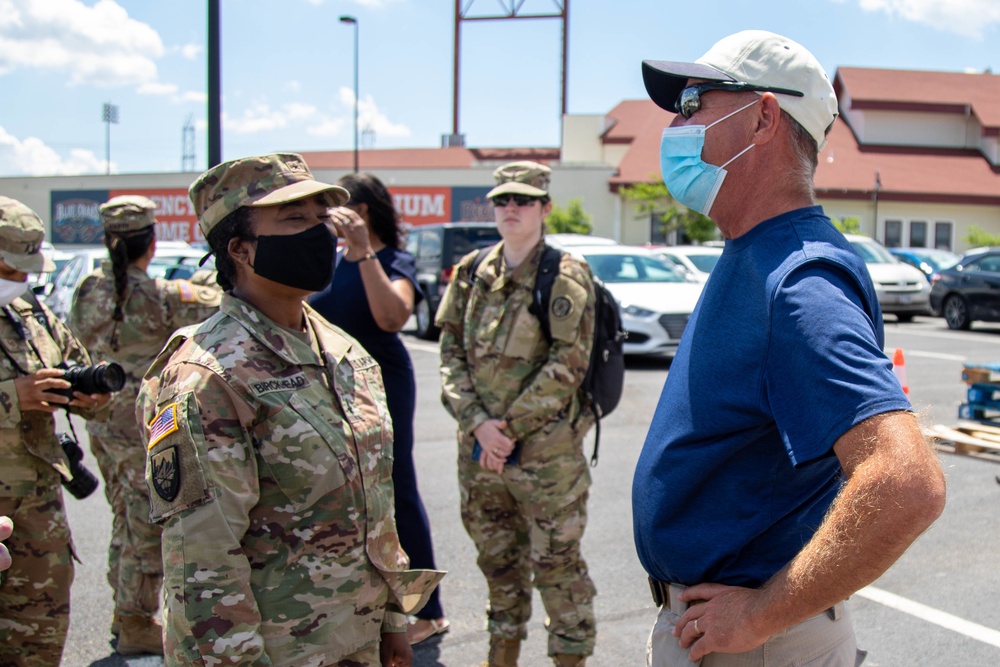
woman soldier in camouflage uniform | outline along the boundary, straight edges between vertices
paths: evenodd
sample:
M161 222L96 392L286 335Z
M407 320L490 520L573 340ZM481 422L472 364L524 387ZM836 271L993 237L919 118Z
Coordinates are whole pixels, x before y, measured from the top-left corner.
M595 295L588 265L564 252L549 300L550 343L545 338L538 317L529 311L544 244L543 223L552 207L548 196L549 168L533 162L516 162L501 166L493 173L499 184L486 195L492 200L502 242L486 254L473 277L469 274L477 253L468 254L459 263L438 310L437 323L441 328L441 371L445 406L459 422L459 474L462 520L478 551L478 562L489 587L488 630L490 634L489 667L515 667L530 614L532 583L538 589L548 615L548 652L557 666L582 667L594 648L596 633L593 605L595 589L580 551L590 478L581 442L594 421L591 411L582 407L577 393L589 366L595 326Z
M56 436L54 412L67 404L71 411L90 419L111 395L86 395L75 391L73 400L53 392L70 388L58 366L66 362L90 365L88 352L61 321L34 298L27 283L27 274L53 270L53 264L40 252L45 227L35 213L21 202L0 196L0 515L8 515L14 522L13 535L5 542L14 562L9 570L0 574L0 665L20 667L58 667L69 626L71 585L74 575L74 554L60 482L71 477L68 460Z
M126 655L144 653L162 654L162 628L157 618L162 577L162 560L160 552L160 526L149 523L149 495L145 483L145 450L142 431L134 422L135 404L142 377L169 337L177 328L205 320L217 311L222 292L216 286L194 285L190 281L154 279L146 271L156 251L155 203L144 196L126 195L113 198L99 208L110 258L80 284L74 296L69 325L93 354L119 362L126 372L126 387L112 400L110 420L88 423L91 447L105 481L105 493L114 511L108 577L115 599L115 612L112 622L112 634L118 634L117 652Z
M349 194L338 186L316 182L299 155L287 154L246 158L221 164L199 177L189 190L202 230L216 256L219 282L226 290L219 313L201 325L177 331L146 375L137 408L148 434L147 481L151 489L152 518L163 523L166 665L223 664L291 666L408 666L412 661L404 614L419 610L442 575L432 571L409 571L393 520L392 429L378 365L356 342L305 305L304 298L325 287L332 277L335 241L329 228L329 207L345 203Z

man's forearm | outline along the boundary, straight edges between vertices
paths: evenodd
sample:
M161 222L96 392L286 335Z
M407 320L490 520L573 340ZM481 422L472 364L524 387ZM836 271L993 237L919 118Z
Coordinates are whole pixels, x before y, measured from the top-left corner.
M942 471L935 455L922 436L915 419L911 413L895 412L874 417L860 424L843 436L834 447L849 478L819 529L795 559L764 586L760 621L777 631L817 614L877 579L900 557L914 540L934 522L944 508L945 485Z

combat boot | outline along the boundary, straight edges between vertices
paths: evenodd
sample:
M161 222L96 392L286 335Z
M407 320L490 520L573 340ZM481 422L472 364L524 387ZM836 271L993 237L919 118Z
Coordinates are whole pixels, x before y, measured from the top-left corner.
M126 615L121 617L121 629L116 650L120 655L129 655L148 654L163 655L162 627L158 620L144 616L134 615Z
M517 661L520 653L521 639L505 639L491 635L489 649L488 660L482 663L480 667L517 667Z
M586 656L577 654L556 654L551 656L555 667L585 667L586 663Z

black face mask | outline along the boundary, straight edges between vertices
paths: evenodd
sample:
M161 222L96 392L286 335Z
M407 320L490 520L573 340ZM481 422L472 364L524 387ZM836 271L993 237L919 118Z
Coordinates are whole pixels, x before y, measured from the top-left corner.
M324 224L317 224L302 232L290 235L272 235L258 236L255 263L251 267L259 276L284 285L312 292L322 291L332 281L336 243L333 236Z

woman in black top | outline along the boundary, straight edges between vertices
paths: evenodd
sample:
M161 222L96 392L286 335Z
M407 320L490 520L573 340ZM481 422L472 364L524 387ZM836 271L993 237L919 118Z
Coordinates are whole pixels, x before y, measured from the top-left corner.
M346 249L338 253L334 278L329 286L309 299L310 305L330 321L355 338L381 366L389 411L393 422L394 438L394 462L392 476L395 489L395 515L400 541L411 560L410 567L416 569L436 569L429 523L418 489L413 458L413 427L416 393L412 361L398 334L409 318L415 305L423 296L417 283L414 257L401 248L399 218L387 189L379 179L368 173L346 175L337 182L351 194L349 203L330 211L338 235L346 240ZM408 628L409 643L414 644L446 631L449 627L436 589L428 602Z

